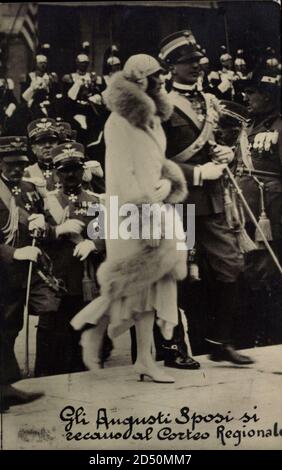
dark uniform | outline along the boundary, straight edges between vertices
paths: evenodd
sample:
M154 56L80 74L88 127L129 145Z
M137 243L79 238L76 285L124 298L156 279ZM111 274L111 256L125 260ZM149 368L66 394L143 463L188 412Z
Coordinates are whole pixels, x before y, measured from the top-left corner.
M0 175L0 233L1 237L0 244L1 280L2 293L1 300L3 310L1 314L1 359L0 384L9 384L21 378L19 367L14 352L14 346L16 338L23 325L23 316L29 261L15 261L14 256L16 249L32 245L32 239L29 229L29 223L28 218L31 214L44 213L43 206L43 201L36 188L32 183L23 181L16 184L6 178L4 174ZM29 303L29 313L39 315L56 310L59 303L59 298L42 280L38 273L36 264L33 270ZM22 162L28 162L27 153L27 142L25 137L8 137L0 139L0 153L2 158L17 164L18 160ZM47 225L43 239L38 239L37 244L40 248L44 247L44 240L53 236L53 229Z
M65 112L64 117L78 133L78 141L83 143L85 146L98 140L100 132L105 122L105 108L103 105L102 93L106 87L104 79L94 72L87 71L89 64L89 57L84 53L78 55L76 60L77 64L77 71L73 73L64 75L62 79L62 86L65 103Z
M48 71L48 57L44 54L36 54L36 67L34 71L30 72L27 76L22 79L21 83L22 101L26 104L26 108L30 121L46 116L52 117L56 117L58 107L62 107L56 102L61 102L62 94L61 96L58 77L56 73Z
M98 294L98 286L96 280L96 270L103 258L104 248L104 243L95 241L95 248L83 262L74 256L74 250L77 244L86 239L91 243L87 235L87 226L93 219L93 215L87 215L88 209L100 201L99 197L91 191L82 188L82 172L76 185L69 190L66 186L58 191L48 193L48 210L54 224L60 225L69 219L74 219L84 222L84 227L80 235L73 235L69 233L60 236L54 243L50 244L48 252L54 263L54 273L63 280L68 291L62 301L57 315L44 316L39 323L38 347L39 352L35 371L36 375L45 375L66 373L85 370L81 357L81 349L79 345L79 333L74 331L69 323L76 313ZM83 167L84 151L82 145L72 141L72 143L59 145L53 152L55 168L60 172L70 165L79 168Z
M189 190L189 194L186 203L195 205L196 219L196 245L199 258L203 283L199 292L199 286L194 294L186 279L180 286L180 301L187 314L191 314L188 323L192 334L204 334L197 329L199 311L205 308L209 315L209 323L206 336L209 342L213 347L212 360L227 360L238 363L247 363L252 362L249 358L239 355L230 345L233 341L233 321L237 311L237 279L243 268L243 258L239 250L235 236L226 223L224 211L223 184L222 178L214 180L201 180L201 167L211 160L211 149L209 141L213 140L211 112L217 113L217 103L212 95L206 95L197 91L196 86L181 84L174 82L173 89L170 94L171 100L174 105L174 111L170 119L165 126L167 141L167 157L175 159L179 163L186 177ZM199 62L200 55L191 39L192 33L180 32L170 36L163 41L162 48L162 55L164 60L173 64ZM203 307L196 303L197 298L201 302L206 298L208 303Z
M248 130L250 149L251 162L254 170L251 176L240 176L238 181L249 204L256 218L260 222L279 261L282 265L282 122L278 107L280 102L279 97L279 85L274 74L265 71L261 71L245 84L246 99L254 101L254 94L258 99L271 96L272 104L265 113L262 107L262 114L257 114L253 110L254 118ZM254 342L263 345L281 342L282 320L281 314L282 304L281 275L265 247L253 223L246 213L246 228L250 236L257 244L259 249L250 253L246 257L245 281L248 292L246 302L251 316L252 312ZM261 216L263 208L259 184L262 184L263 198L267 220ZM267 172L271 172L271 176L267 176Z
M44 194L44 187L48 191L52 191L61 187L58 176L54 170L51 157L45 160L41 159L38 157L36 162L25 169L25 177L38 180L40 187L40 182L41 180L42 194ZM28 126L27 130L29 139L31 145L38 143L42 139L50 137L59 143L60 135L60 131L56 121L50 118L42 118L31 122Z
M0 135L8 135L9 132L13 130L13 116L18 104L15 96L13 91L14 89L14 83L12 79L1 76L0 72Z

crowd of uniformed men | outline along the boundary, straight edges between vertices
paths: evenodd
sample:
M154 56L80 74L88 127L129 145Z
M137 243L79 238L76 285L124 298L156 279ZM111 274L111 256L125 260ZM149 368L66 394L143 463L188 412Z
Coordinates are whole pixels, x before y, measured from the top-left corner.
M210 70L209 59L203 49L195 43L191 31L182 31L168 37L161 44L159 59L164 67L163 86L170 95L174 105L173 115L164 126L167 138L167 157L179 162L187 181L189 193L187 203L196 205L196 246L189 253L189 276L179 286L179 323L171 340L164 340L155 326L156 355L168 366L185 370L199 368L200 364L191 357L191 344L194 355L209 351L211 359L244 365L252 363L252 359L237 352L233 346L250 347L282 342L282 313L281 274L265 247L260 232L247 213L231 183L210 159L215 142L207 141L207 122L210 115L210 97L215 96L221 105L222 112L214 139L227 149L221 161L228 161L248 203L280 263L282 259L282 172L281 121L279 103L281 76L281 65L272 49L268 48L259 68L250 69L240 49L234 58L225 50L221 50L219 70ZM89 69L88 43L84 43L82 50L76 57L76 70L60 78L48 68L48 44L43 45L36 56L35 67L21 83L21 101L15 98L13 81L4 74L5 64L1 62L0 79L0 170L1 358L0 380L2 397L1 410L39 398L37 394L25 394L10 386L22 376L14 352L15 341L23 326L27 286L30 286L27 306L29 315L38 315L36 346L35 376L59 374L84 370L79 343L79 334L68 324L75 314L97 295L99 288L95 275L97 268L106 255L104 240L89 240L86 227L93 217L88 215L88 208L101 201L105 190L103 127L110 113L104 103L103 94L112 75L123 67L117 46L108 47L102 76ZM105 334L101 356L101 364L107 359L112 349L111 340ZM135 336L132 328L132 358L135 358ZM206 324L212 324L212 328L206 333Z

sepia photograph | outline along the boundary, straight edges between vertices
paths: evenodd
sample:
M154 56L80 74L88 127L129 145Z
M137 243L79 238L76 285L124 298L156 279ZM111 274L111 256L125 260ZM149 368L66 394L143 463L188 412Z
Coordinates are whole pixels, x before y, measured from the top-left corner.
M86 464L120 466L162 464L189 465L195 451L217 451L282 451L282 130L281 111L281 0L186 1L0 2L0 451L0 460L13 451L87 451Z

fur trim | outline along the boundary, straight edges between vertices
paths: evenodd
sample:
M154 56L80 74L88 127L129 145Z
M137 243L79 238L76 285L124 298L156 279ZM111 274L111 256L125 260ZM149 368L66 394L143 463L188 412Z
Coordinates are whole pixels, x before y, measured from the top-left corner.
M172 112L172 107L166 94L164 93L159 94L154 100L135 83L128 80L124 77L123 72L117 72L113 77L109 85L104 94L105 103L110 110L115 112L127 120L132 125L143 129L150 125L154 116L159 115L162 120L168 120Z
M129 257L116 262L105 261L100 267L97 272L97 278L101 288L101 296L114 300L126 296L132 295L156 282L169 273L177 280L181 280L185 278L187 274L187 251L176 251L176 240L162 239L158 248L152 248L144 245L139 252Z
M182 201L187 198L188 194L187 183L183 173L181 169L177 164L172 161L165 159L162 170L162 178L168 178L172 183L172 190L165 202L174 204L175 203L183 202Z

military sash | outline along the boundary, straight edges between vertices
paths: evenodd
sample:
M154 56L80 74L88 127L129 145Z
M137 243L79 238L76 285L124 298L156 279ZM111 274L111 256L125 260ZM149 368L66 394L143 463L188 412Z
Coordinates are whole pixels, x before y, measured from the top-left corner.
M47 208L49 212L56 224L60 224L64 222L68 217L68 214L69 206L67 205L63 207L58 198L58 194L52 194L50 191L47 195L46 200L47 204Z
M49 192L46 199L47 201L47 209L52 217L58 226L59 225L65 222L69 217L69 206L68 204L64 206L63 205L59 199L59 193L53 194ZM70 234L69 237L72 241L72 242L76 244L83 240L82 236L78 234Z
M28 167L27 166L26 173L27 175L32 178L33 177L38 177L45 181L45 179L43 173L41 169L38 165L37 163Z
M210 139L213 140L213 132L214 124L212 119L210 118L209 111L212 108L211 99L208 94L202 94L205 101L207 113L205 121L203 126L199 121L197 115L193 109L189 100L185 98L176 92L172 91L169 95L174 106L184 113L196 126L197 128L201 130L200 134L197 138L192 144L176 155L171 159L177 163L184 163L191 159L197 152L199 152Z
M0 189L1 199L7 209L9 214L7 223L2 229L5 236L5 244L9 244L9 243L13 242L15 236L18 230L18 224L20 223L28 227L28 221L29 215L27 211L23 208L16 205L14 196L12 194L9 189L0 178Z

